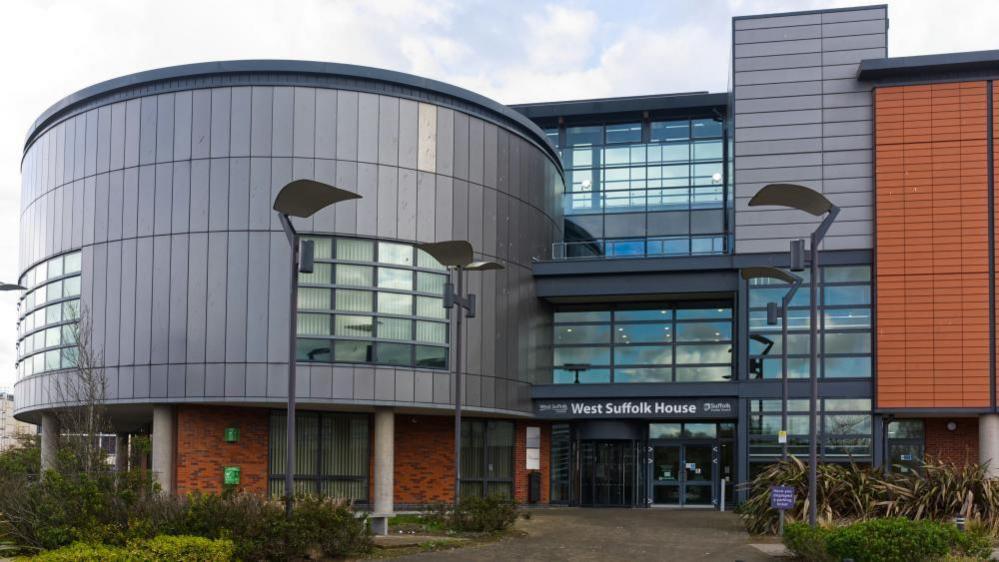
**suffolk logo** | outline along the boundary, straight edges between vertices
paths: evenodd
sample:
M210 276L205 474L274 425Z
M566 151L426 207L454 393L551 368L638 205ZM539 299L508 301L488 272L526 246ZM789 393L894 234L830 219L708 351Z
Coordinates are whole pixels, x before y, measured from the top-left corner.
M725 402L705 402L703 405L703 409L705 413L723 413L728 414L732 412L732 407L731 403Z

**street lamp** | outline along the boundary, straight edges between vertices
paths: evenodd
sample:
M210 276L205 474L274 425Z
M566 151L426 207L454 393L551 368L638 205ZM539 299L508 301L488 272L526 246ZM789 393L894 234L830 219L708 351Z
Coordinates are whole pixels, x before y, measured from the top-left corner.
M825 196L810 188L801 185L786 183L767 184L748 201L749 207L760 206L781 206L800 210L816 216L825 215L818 227L812 233L810 239L810 342L810 383L811 387L810 404L809 479L809 524L815 528L817 517L817 456L818 346L818 307L819 245L841 210L829 201Z
M443 308L451 310L456 303L460 308L453 317L454 333L453 359L455 367L454 385L455 393L455 460L454 505L458 504L460 496L461 454L462 378L461 364L462 308L467 318L475 318L475 294L463 295L463 271L476 271L499 270L504 268L501 264L491 261L473 261L473 249L469 241L459 240L418 244L417 248L429 254L450 271L455 272L457 290L449 277L444 287Z
M291 282L289 314L289 341L286 451L285 482L286 516L290 518L293 510L296 431L295 423L296 407L296 367L297 303L298 273L311 273L313 269L314 247L312 241L301 241L297 232L293 226L290 217L308 218L323 208L339 202L361 198L358 194L312 180L303 179L290 182L280 190L274 201L273 208L278 214L283 229L288 239L291 249Z
M789 393L788 370L788 311L790 303L802 282L802 278L798 276L775 267L751 267L742 269L741 275L744 280L759 279L776 279L784 281L790 285L782 299L779 309L774 302L768 302L767 311L767 325L773 325L777 323L777 319L781 318L782 397L781 422L784 435L782 447L782 456L785 460L788 455L787 433L788 429L788 399Z

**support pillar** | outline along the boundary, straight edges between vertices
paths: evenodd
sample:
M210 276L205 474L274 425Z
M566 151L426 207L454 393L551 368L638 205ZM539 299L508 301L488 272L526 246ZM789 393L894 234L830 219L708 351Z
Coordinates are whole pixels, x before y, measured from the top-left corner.
M54 414L48 413L42 414L41 425L40 459L42 472L49 470L55 470L57 467L59 434L60 430L58 421Z
M376 534L388 534L388 518L392 515L394 507L394 412L391 408L377 408L374 417L374 489L373 508L371 516L372 531Z
M979 463L983 465L987 465L986 475L991 478L999 478L999 414L985 414L980 416L979 421Z
M154 406L153 412L152 443L152 466L153 476L163 493L174 493L175 489L174 476L174 434L175 428L174 411L171 406Z
M118 433L116 437L115 460L115 468L118 473L123 473L128 471L129 457L129 435L126 433Z

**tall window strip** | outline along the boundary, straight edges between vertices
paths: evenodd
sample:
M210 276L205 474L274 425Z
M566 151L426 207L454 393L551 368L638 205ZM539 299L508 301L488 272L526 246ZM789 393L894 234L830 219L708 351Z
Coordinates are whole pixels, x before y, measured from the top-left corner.
M20 378L43 372L76 367L76 327L80 312L81 268L81 255L78 251L52 258L31 268L20 278L19 283L28 289L18 303L17 350L17 373Z
M726 381L732 378L733 320L731 303L686 303L681 305L665 303L655 308L622 307L608 310L566 309L555 312L554 335L554 366L553 381L557 384L596 383L683 382Z
M515 431L513 422L486 420L462 420L461 436L462 442L461 465L461 493L462 497L499 495L506 497L513 497L514 443L514 435Z
M300 412L296 414L295 487L297 493L307 493L367 502L368 496L369 464L369 419L367 415L308 412ZM269 478L269 493L273 496L283 496L285 487L286 435L287 415L274 411L270 417Z
M347 238L307 237L316 242L314 273L299 275L297 359L302 362L367 363L446 370L448 358L447 314L442 299L447 270L430 256L408 244Z

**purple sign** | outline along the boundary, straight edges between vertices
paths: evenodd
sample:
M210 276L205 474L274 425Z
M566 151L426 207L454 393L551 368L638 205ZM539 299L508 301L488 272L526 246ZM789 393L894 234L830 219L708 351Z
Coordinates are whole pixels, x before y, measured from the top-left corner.
M772 486L770 489L770 503L772 508L782 511L788 510L793 508L795 503L795 491L794 487L788 486Z

